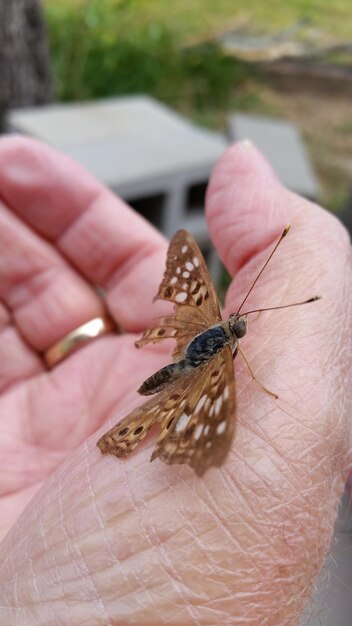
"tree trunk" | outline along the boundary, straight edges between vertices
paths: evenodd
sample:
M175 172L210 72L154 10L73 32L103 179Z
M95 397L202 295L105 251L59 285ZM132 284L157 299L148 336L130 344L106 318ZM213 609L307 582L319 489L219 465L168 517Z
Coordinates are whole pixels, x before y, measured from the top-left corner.
M0 128L3 128L5 112L11 107L28 106L50 102L53 98L51 77L49 65L49 57L44 20L38 0L0 0Z

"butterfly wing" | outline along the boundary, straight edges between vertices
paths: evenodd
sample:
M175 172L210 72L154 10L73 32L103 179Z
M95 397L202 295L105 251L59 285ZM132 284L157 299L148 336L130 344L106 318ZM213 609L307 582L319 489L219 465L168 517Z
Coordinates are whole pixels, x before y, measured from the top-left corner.
M186 399L192 385L193 371L178 379L177 384L172 384L166 389L153 396L153 398L135 409L128 415L106 433L98 440L97 445L103 454L112 454L118 457L126 457L145 437L148 431L153 424L158 422L163 424L163 429L166 435L172 423L182 412L186 404Z
M209 327L221 321L220 305L209 272L202 254L192 235L184 230L179 230L172 239L168 249L165 273L157 294L154 299L162 299L175 304L175 310L173 315L161 319L157 327L147 330L135 346L140 347L149 342L158 342L166 338L174 338L176 342L176 347L173 353L174 360L179 360L183 356L185 348L194 337Z
M98 445L102 453L111 453L118 457L126 457L146 435L153 423L161 423L161 432L151 459L159 458L167 463L187 463L201 476L211 465L221 465L229 449L233 436L235 420L235 393L231 347L227 346L208 362L184 375L134 411L100 438ZM220 308L216 293L203 257L192 236L182 229L176 233L169 246L165 273L155 299L163 299L174 304L174 314L160 319L158 327L146 331L141 339L135 344L139 347L149 342L158 342L166 338L175 338L176 347L173 353L174 361L182 358L187 345L195 336L221 320Z
M233 372L233 363L231 349L227 346L206 364L195 369L181 378L141 406L137 408L100 438L97 444L103 454L109 453L119 457L125 457L143 440L152 424L157 422L161 424L161 432L151 459L159 458L167 464L179 463L187 464L194 468L198 475L202 475L210 466L221 466L233 439L235 420L235 390Z
M98 440L97 444L102 454L111 454L119 458L123 458L129 455L144 438L150 428L160 415L161 408L156 400L159 398L160 394L151 400L134 410L117 424L108 431Z
M221 466L233 440L235 424L235 385L233 371L233 360L231 348L227 346L204 366L197 368L192 374L192 384L181 411L170 426L166 418L161 421L161 432L151 459L158 457L167 464L180 463L185 463L191 466L200 476L211 466ZM173 385L173 389L177 388L178 381Z

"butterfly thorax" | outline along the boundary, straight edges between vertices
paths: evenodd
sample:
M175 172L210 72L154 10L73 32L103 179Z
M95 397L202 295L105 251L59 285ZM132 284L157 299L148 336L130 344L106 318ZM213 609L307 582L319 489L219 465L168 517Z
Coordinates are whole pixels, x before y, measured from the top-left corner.
M192 367L197 367L211 358L228 344L233 345L234 337L229 331L228 324L223 324L223 323L214 326L197 335L189 344L186 349L185 356L185 361Z
M228 344L231 348L233 352L235 352L239 338L243 337L247 331L247 318L236 313L229 316L229 320L213 326L199 334L188 344L185 354L185 361L194 367L197 367L211 358Z

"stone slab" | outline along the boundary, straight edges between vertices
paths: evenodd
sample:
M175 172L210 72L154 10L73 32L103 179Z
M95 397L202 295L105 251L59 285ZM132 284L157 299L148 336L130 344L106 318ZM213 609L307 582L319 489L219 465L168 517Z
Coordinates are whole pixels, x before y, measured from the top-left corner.
M319 195L319 186L309 158L299 129L291 123L275 119L244 114L234 114L229 121L229 134L232 140L241 140L248 139L252 141L267 158L283 184L292 190L311 199L317 199Z
M70 155L106 184L117 189L121 186L130 187L145 180L149 181L201 169L210 172L212 167L226 147L227 143L223 135L200 128L164 105L147 96L133 96L107 99L85 103L58 104L13 111L9 114L8 121L9 129L35 137Z

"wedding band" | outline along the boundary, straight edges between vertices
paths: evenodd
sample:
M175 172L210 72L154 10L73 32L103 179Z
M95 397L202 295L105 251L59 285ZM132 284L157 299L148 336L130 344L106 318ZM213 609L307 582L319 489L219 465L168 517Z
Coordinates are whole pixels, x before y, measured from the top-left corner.
M56 365L68 356L80 348L97 338L106 334L117 330L116 326L111 318L107 316L95 318L81 325L67 334L59 341L46 350L44 354L44 358L49 368L51 368Z

